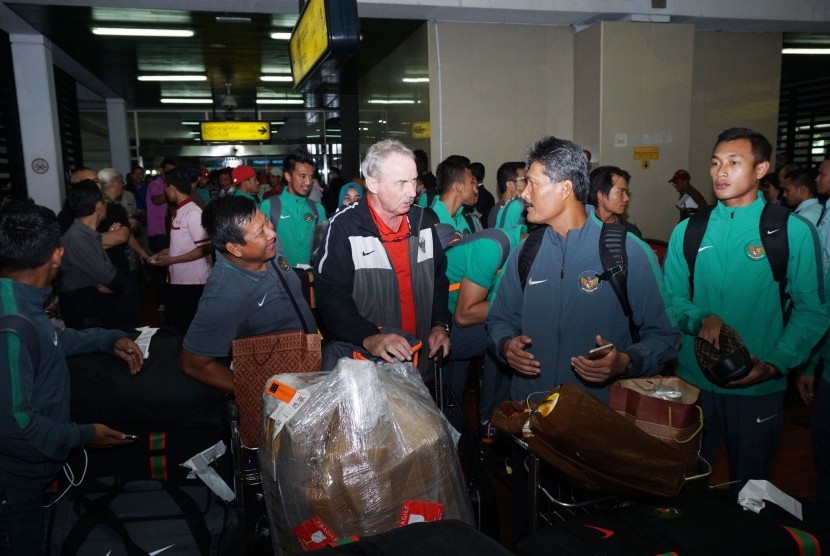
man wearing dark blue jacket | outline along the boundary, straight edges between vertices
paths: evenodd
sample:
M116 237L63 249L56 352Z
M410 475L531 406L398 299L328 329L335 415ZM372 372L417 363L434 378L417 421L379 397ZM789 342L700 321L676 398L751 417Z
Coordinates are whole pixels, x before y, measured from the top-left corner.
M585 207L589 189L586 157L582 149L571 141L548 137L538 141L528 156L527 184L522 195L527 207L527 222L545 226L539 249L529 269L525 285L521 283L518 269L522 248L517 249L505 264L502 281L490 309L487 321L492 346L515 372L511 385L511 399L523 400L532 393L550 390L563 383L576 383L603 401L608 401L610 382L622 376L656 375L665 363L675 358L680 333L670 322L663 297L662 278L652 250L632 234L627 234L628 290L633 322L640 339L635 341L620 302L609 283L598 277L604 272L598 249L602 224L590 209ZM585 358L588 350L611 342L614 348L598 359Z
M95 351L112 351L127 362L131 373L137 373L143 362L141 350L121 332L93 328L81 331L55 329L44 310L44 302L61 263L60 231L54 212L30 203L14 202L0 211L0 317L23 316L23 324L4 324L0 329L0 554L38 555L42 553L44 521L43 490L58 472L71 449L86 444L109 446L132 442L124 434L101 424L76 424L69 421L69 376L65 358L70 355Z

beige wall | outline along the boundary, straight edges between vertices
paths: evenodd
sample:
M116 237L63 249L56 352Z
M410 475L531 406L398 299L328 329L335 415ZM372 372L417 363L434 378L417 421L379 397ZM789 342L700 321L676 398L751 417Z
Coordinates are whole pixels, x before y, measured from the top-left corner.
M710 155L717 135L728 127L748 127L764 134L774 146L776 141L779 102L782 35L777 34L695 32L695 58L692 97L692 113L689 167L693 184L710 200L714 199L709 174Z
M616 165L631 173L632 199L628 217L641 228L645 237L666 238L677 221L676 192L666 183L672 172L688 162L691 102L694 29L692 25L606 22L577 34L576 62L578 67L576 84L576 141L592 151L594 165ZM650 168L643 168L640 161L634 159L634 147L659 147L659 159L650 161Z
M432 127L431 162L433 170L442 159L452 154L462 154L483 163L487 170L485 185L496 194L496 169L502 162L522 159L533 142L545 135L571 137L573 133L573 32L572 28L517 25L500 25L429 22L430 116Z

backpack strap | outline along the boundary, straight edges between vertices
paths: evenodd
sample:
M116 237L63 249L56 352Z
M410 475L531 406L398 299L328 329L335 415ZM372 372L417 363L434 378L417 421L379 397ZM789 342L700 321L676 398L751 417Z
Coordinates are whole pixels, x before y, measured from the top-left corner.
M540 247L547 226L540 226L528 235L521 247L518 262L518 274L522 290L524 290L528 279L530 270Z
M314 225L316 226L319 222L319 212L316 203L310 198L306 197L306 200L309 207L311 213L314 217Z
M625 315L629 322L629 330L633 343L640 342L639 329L633 321L633 311L630 304L627 287L628 267L628 261L626 247L627 229L624 225L615 223L604 223L601 231L599 245L599 254L603 267L603 272L597 278L609 282L619 301Z
M27 316L20 314L8 314L0 316L0 332L9 332L15 334L20 340L30 357L35 374L40 366L40 346L37 331L33 323Z
M483 229L479 218L472 213L467 212L462 209L462 214L464 218L468 225L471 234L479 232Z
M497 218L496 227L499 228L505 228L505 223L507 216L507 210L510 205L515 202L518 202L519 197L512 199L503 205L499 211L500 214L497 214Z
M775 280L779 286L779 293L783 318L786 323L792 310L792 304L786 291L788 283L787 274L789 251L787 227L790 211L780 205L767 203L762 212L760 222L760 234L762 243Z
M281 201L279 195L275 195L269 198L270 202L269 209L269 218L274 226L275 232L277 229L279 224L281 213Z
M700 246L712 212L713 206L691 215L688 220L683 242L683 251L689 272L690 301L694 299L694 273L697 254Z

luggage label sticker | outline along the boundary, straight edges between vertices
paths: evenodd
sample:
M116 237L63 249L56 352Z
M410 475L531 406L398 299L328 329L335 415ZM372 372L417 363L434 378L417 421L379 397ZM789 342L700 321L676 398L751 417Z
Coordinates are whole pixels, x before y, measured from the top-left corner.
M292 530L300 545L304 551L308 551L328 547L337 541L339 537L318 517L313 518L296 526Z
M266 393L276 399L280 402L277 407L268 417L274 422L272 436L271 440L274 440L285 425L299 410L308 400L317 389L320 383L314 384L300 390L295 389L274 379L272 379L266 388Z
M402 509L397 525L401 527L414 523L438 521L443 518L445 510L445 504L441 503L413 500L406 500L403 505Z

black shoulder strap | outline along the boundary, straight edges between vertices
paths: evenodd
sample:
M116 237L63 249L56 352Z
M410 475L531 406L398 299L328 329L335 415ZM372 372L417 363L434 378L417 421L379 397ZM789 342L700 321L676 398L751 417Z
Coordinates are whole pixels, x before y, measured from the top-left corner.
M597 278L609 282L616 295L629 322L629 328L633 343L639 342L639 330L633 319L633 311L630 304L627 287L628 267L628 262L626 246L627 229L623 224L611 223L604 223L601 231L599 245L599 254L603 267L603 272Z
M688 220L683 242L683 251L689 272L690 299L694 298L694 274L696 258L701 242L709 221L713 207L709 208L691 215Z
M518 198L514 198L509 201L502 206L498 211L497 216L496 227L500 228L504 228L507 216L507 210L511 203L516 202L520 202Z
M314 330L310 329L287 282L280 269L276 264L273 259L270 260L271 264L287 295L298 317L303 328L303 331L307 333L314 333Z
M281 213L281 201L279 195L275 195L269 198L270 202L269 209L269 217L274 227L275 231L277 230L280 219Z
M785 323L787 322L792 308L786 292L787 284L787 274L789 251L787 227L790 211L780 205L767 203L762 212L760 222L760 234L762 243L775 280L778 284L783 318Z
M540 247L547 226L540 226L528 235L521 248L518 261L518 273L522 291L525 288L529 275L530 270Z
M482 230L481 222L474 214L464 211L462 214L466 221L470 230L470 233L476 233Z
M502 268L510 253L511 247L510 240L508 234L501 229L493 228L487 228L462 238L450 244L446 249L452 248L481 239L488 239L496 242L500 248L500 255L499 268Z
M34 325L30 319L24 315L18 314L7 314L0 316L0 332L10 332L15 334L19 337L31 360L34 371L36 373L40 366L40 349L37 331Z

